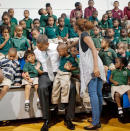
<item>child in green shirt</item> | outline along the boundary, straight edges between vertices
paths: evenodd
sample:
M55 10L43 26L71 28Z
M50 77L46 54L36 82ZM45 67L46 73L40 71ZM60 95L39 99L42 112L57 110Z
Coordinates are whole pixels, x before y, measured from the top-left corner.
M22 21L19 21L19 25L22 26L23 30L23 36L27 38L29 37L29 32L26 28L26 22L24 20L20 20Z
M31 32L32 36L32 42L31 40L32 49L35 50L37 45L37 42L36 41L40 33L38 29L37 28L33 28Z
M11 7L8 11L9 14L11 19L11 23L13 23L17 25L18 23L16 18L14 18L14 9L12 8Z
M126 36L128 35L126 34L128 34L126 29L124 28L122 29L121 30L119 40L119 42L122 42L128 46L128 49L130 49L130 38Z
M47 24L47 11L45 9L41 8L38 12L38 13L40 16L40 26L45 28L45 27Z
M114 101L115 100L116 103L118 107L118 115L119 117L123 117L123 111L121 101L121 96L126 93L127 93L129 101L130 103L130 85L129 87L128 82L130 79L130 70L126 69L128 63L126 59L124 58L118 58L114 61L116 62L115 65L116 69L112 71L111 75L110 80L112 84L111 90L111 94Z
M79 38L78 34L75 32L74 27L76 22L76 18L71 18L70 21L70 26L68 27L69 41L77 41Z
M120 29L121 31L120 23L118 19L114 19L113 22L113 26L115 34L114 37L118 39L119 39L120 35Z
M106 13L108 16L108 21L107 19L108 23L108 28L113 28L113 21L112 14L112 10L108 10Z
M26 28L30 33L31 31L32 26L33 28L33 22L31 18L29 18L30 12L29 14L29 10L24 10L24 17L26 18L22 19L26 22Z
M33 28L37 28L39 30L40 34L44 34L44 30L46 30L42 27L40 27L40 20L36 18L36 19L33 20Z
M9 34L9 27L7 26L3 26L2 29L2 36L0 38L0 58L6 57L3 55L7 55L9 50L12 46L11 41Z
M48 38L50 43L52 42L53 43L58 43L57 38L56 29L57 29L55 25L54 27L54 18L52 17L48 17L48 26L46 26L45 30L45 34L46 34Z
M108 69L110 70L114 70L115 68L114 61L115 63L115 58L117 58L117 54L116 53L113 49L109 48L110 39L106 38L104 38L101 43L101 50L99 51L99 55L104 65L106 73Z
M97 24L99 22L98 17L98 11L94 11L92 15L92 16L89 17L89 21L93 22L93 24L96 20Z
M70 19L66 17L68 16L64 13L63 14L62 12L61 17L64 18L65 26L68 27L70 26Z
M26 86L25 87L25 111L29 112L30 107L30 103L29 99L30 95L30 90L32 86L34 86L37 96L37 105L39 109L40 107L39 99L37 91L38 87L38 76L42 74L43 74L43 69L41 65L38 61L36 61L35 55L33 51L27 51L26 54L27 63L25 63L23 70L24 74L23 72L23 77L24 79L22 81L22 85Z
M31 47L28 40L27 39L27 38L22 35L23 33L23 29L19 24L17 27L16 25L15 33L16 31L16 35L12 40L12 45L15 49L16 48L19 61L21 68L22 70L23 68L23 66L25 62L24 61L24 54L26 50L31 50Z
M101 48L101 44L102 38L100 34L100 27L99 26L95 26L93 29L93 31L94 35L93 35L92 39L97 50L99 51Z
M115 51L117 49L118 39L114 37L115 33L113 28L108 28L106 32L106 36L110 39L110 45L109 43L110 48L114 49Z
M63 25L65 25L64 20L64 18L60 17L58 20L58 24L59 24L57 28L56 32L58 39L59 40L63 42L66 42L68 39L68 28Z
M14 36L15 27L16 25L15 24L11 22L11 20L10 16L8 12L4 12L2 16L3 24L3 25L7 25L10 29L10 37L13 38Z

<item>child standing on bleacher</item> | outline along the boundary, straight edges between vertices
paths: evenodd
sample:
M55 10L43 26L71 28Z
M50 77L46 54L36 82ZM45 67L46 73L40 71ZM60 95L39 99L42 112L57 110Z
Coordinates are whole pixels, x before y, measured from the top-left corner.
M99 51L101 48L101 42L103 38L101 36L100 31L100 27L98 25L94 27L93 30L93 32L94 36L93 34L92 39L97 50Z
M58 24L59 24L57 28L56 32L58 39L59 40L63 42L66 42L68 39L68 28L66 27L65 26L64 18L60 17L58 20Z
M20 25L16 26L15 30L16 34L16 35L12 40L12 45L15 49L16 48L19 61L21 68L22 70L23 68L23 66L25 62L23 56L24 58L24 54L26 50L31 50L31 47L28 40L27 39L27 38L22 35L23 33L23 29Z
M24 10L24 17L26 18L22 19L26 22L26 28L30 33L31 31L32 26L33 28L33 22L31 18L29 18L30 12L29 14L29 10Z
M26 86L25 87L25 111L27 111L28 112L30 107L30 103L29 99L30 95L30 90L33 85L34 87L36 92L37 98L37 105L39 109L40 107L39 99L37 91L38 87L38 76L42 74L43 72L43 70L41 64L36 60L35 55L33 51L27 51L26 53L26 57L27 61L24 66L23 70L24 74L23 75L24 79L22 81L22 85Z
M57 48L57 50L59 54L59 56L61 56L60 62L59 69L54 80L52 91L52 105L53 103L55 107L59 102L60 100L61 106L60 104L60 108L59 110L63 111L67 105L69 100L70 87L71 75L71 71L76 70L78 68L78 64L76 62L74 57L72 57L72 55L68 53L68 48L66 44L64 43L60 43ZM60 98L61 96L61 100Z
M0 70L2 70L2 72L4 76L4 77L1 83L0 82L0 86L2 86L2 90L0 92L0 100L2 99L7 92L8 90L11 86L13 84L17 86L20 86L21 81L21 77L20 68L18 61L16 59L17 54L17 50L14 48L10 48L8 52L8 58L3 58L5 59L0 60Z
M2 26L2 36L0 38L0 59L5 57L5 55L7 55L9 50L12 46L11 41L9 34L9 27L7 26Z
M106 13L108 16L108 28L113 28L113 23L112 10L108 10Z
M130 101L130 85L128 85L128 81L130 78L130 70L128 69L126 69L126 67L128 63L126 59L124 58L116 58L116 60L114 61L116 61L115 65L116 69L112 71L110 79L110 81L112 84L111 93L113 100L115 100L116 103L118 107L118 113L119 117L122 117L123 115L123 111L121 103L121 96L126 93L128 94L129 103Z
M117 58L117 55L115 51L109 47L110 40L108 38L104 38L101 43L101 50L99 51L99 55L103 63L103 64L105 67L106 75L107 73L108 68L110 70L114 70L115 68L114 61L115 63L115 58Z

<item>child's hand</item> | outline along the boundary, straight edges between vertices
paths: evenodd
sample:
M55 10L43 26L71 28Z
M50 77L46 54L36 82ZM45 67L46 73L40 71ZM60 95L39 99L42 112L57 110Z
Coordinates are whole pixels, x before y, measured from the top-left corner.
M114 84L116 86L120 85L119 84L119 83L115 81Z
M9 34L6 34L4 38L5 38L6 41L8 41L10 37Z
M64 66L65 69L69 71L71 70L72 66L73 65L69 62L67 62Z
M39 61L35 67L36 70L38 70L41 66L40 62Z
M21 84L19 83L15 83L14 86L21 86Z

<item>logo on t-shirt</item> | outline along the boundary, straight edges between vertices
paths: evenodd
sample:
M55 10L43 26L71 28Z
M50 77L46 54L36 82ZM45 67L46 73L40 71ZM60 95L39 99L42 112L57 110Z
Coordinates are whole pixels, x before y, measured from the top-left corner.
M108 52L108 56L111 56L113 54L110 52Z
M127 71L124 71L123 74L125 76L127 76Z

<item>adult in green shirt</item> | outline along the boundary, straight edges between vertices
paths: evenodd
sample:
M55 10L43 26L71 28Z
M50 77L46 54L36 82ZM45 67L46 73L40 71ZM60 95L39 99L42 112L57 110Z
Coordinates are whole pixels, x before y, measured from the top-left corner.
M12 8L11 7L8 11L9 14L11 19L11 23L13 23L17 25L18 23L17 19L15 18L14 17L14 9Z

